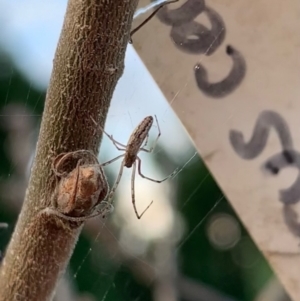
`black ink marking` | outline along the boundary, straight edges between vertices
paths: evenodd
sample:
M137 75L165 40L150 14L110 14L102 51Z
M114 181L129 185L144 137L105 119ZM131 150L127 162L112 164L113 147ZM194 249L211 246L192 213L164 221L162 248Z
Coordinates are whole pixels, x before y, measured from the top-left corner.
M270 165L274 169L278 170L277 174L283 169L289 167L293 167L298 169L298 176L296 180L289 188L285 189L279 190L280 197L280 201L286 204L293 204L297 203L300 199L300 153L294 150L286 150L273 156L264 163L262 167L263 171L270 171ZM291 164L291 159L293 161Z
M278 174L280 170L279 171L278 167L273 166L272 163L268 162L265 166L266 169L269 170L272 174L276 175Z
M230 72L226 78L219 82L215 83L211 83L208 81L208 77L206 69L199 63L194 68L196 82L199 89L206 95L211 97L218 98L225 97L236 89L241 83L245 76L246 72L246 63L243 57L240 52L239 52L231 46L227 46L227 50L226 53L232 58L233 62L233 66Z
M288 125L282 117L278 113L271 111L263 111L258 118L250 141L247 144L244 140L243 134L240 132L235 130L231 130L229 136L231 144L237 154L244 159L253 159L260 155L265 148L270 131L273 126L276 131L280 140L282 148L281 152L273 156L263 164L262 169L273 175L278 175L282 169L289 167L297 168L299 172L297 179L289 188L285 189L279 190L280 197L279 200L285 204L296 204L300 199L300 153L294 150L293 149L293 143Z
M170 34L175 46L182 51L191 54L201 54L210 55L214 53L224 41L226 33L226 28L222 17L214 10L206 6L204 0L187 0L181 7L174 9L164 6L158 11L156 15L161 22L172 27ZM208 80L207 71L201 64L197 64L194 69L195 76L198 87L205 95L216 98L222 98L233 92L241 83L245 77L246 69L246 63L242 54L232 47L228 46L225 52L233 59L233 66L227 77L221 81L216 83L210 83ZM211 29L195 21L196 17L203 12L207 14L211 24Z
M266 145L270 130L273 126L279 137L281 145L283 150L293 150L293 144L290 132L288 125L282 117L277 113L273 111L263 111L259 116L256 123L252 136L249 142L245 142L242 132L234 130L231 130L229 134L230 143L237 154L242 158L247 160L257 158L264 149Z
M180 7L176 9L170 9L166 6L160 9L160 11L156 15L161 22L167 25L174 26L178 26L192 21L193 20L200 14L205 10L205 1L203 0L188 0ZM152 0L153 3L156 0Z
M283 208L283 214L285 222L289 229L294 235L299 237L300 235L300 224L298 221L298 217L297 213L293 210L292 206L285 205Z
M227 55L232 56L230 55L234 55L235 51L233 47L229 45L226 47L226 51Z
M293 150L293 142L288 125L282 117L278 113L271 111L262 111L258 117L251 139L247 144L244 140L243 135L240 131L231 130L229 136L231 144L237 154L244 159L253 159L259 155L262 152L266 145L270 130L273 126L279 137L282 147L282 151L268 159L262 166L262 170L266 171L272 175L278 175L283 168L292 167L298 169L298 175L294 183L288 188L279 190L279 200L284 204L283 211L284 219L287 226L292 233L297 236L300 236L300 225L297 214L293 209L292 206L300 201L300 152Z
M283 154L283 156L285 159L287 163L292 164L295 162L295 158L293 152L286 150L284 150L282 154Z
M205 26L196 22L197 21L192 21L175 26L173 25L170 35L176 47L185 52L192 54L201 54L210 55L214 53L224 41L226 32L224 23L221 16L213 10L209 8L207 8L202 12L206 12L209 19L213 28L209 29Z

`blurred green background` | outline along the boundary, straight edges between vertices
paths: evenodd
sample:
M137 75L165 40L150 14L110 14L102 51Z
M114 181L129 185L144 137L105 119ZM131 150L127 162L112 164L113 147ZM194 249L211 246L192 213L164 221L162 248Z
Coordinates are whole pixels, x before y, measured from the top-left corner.
M149 242L145 252L139 256L124 252L118 235L121 230L121 223L110 226L108 222L101 230L96 240L94 235L99 233L92 226L84 230L80 238L71 261L65 285L73 295L74 300L104 300L109 301L158 300L199 300L218 301L241 300L245 301L258 300L259 296L268 286L268 282L274 277L267 263L247 233L232 208L199 158L186 167L171 184L173 209L181 217L174 222L184 224L183 228L178 227L178 232L164 239ZM36 90L27 79L23 77L7 53L0 52L0 152L1 156L0 177L0 221L8 223L9 227L0 231L0 249L4 252L13 230L21 206L28 177L28 163L33 153L45 97L45 91ZM161 148L160 155L154 157L163 172L176 167L176 163ZM110 184L113 180L113 175L108 173ZM282 292L281 300L289 300Z

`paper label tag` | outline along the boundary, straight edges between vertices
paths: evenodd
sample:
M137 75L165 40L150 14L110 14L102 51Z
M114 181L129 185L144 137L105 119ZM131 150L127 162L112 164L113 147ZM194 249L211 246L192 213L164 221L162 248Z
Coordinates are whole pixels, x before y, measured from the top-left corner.
M300 74L300 40L299 29L300 2L295 0L282 1L274 0L249 1L227 0L206 1L202 0L188 0L166 6L133 37L133 45L189 133L204 161L257 244L271 264L288 291L295 300L300 300L300 249L299 245L300 225L297 220L297 208L300 214L300 90L299 86ZM139 7L147 6L150 1L140 1ZM135 24L139 24L143 18L139 18Z

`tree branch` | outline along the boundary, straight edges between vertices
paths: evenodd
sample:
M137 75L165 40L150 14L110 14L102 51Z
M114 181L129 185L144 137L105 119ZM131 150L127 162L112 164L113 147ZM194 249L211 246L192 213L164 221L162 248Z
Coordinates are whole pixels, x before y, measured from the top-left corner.
M66 153L78 150L91 150L95 155L102 136L102 132L97 130L92 118L103 128L111 99L118 80L123 73L125 52L129 38L129 32L133 16L138 0L69 0L62 31L55 56L52 74L47 94L38 143L34 162L24 204L0 271L0 301L15 300L23 300L40 301L52 299L58 278L64 271L76 242L81 229L81 224L68 221L53 215L41 214L42 210L50 206L52 199L57 187L57 181L51 168L52 160L62 153Z

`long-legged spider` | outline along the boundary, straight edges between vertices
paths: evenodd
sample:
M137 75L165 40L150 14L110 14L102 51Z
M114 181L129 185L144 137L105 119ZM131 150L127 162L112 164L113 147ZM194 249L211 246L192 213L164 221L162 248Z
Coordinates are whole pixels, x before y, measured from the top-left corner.
M106 162L101 164L101 166L105 166L110 164L121 158L124 158L121 165L117 178L108 196L107 203L112 205L114 194L120 182L123 171L124 166L128 168L132 167L131 186L132 203L134 208L135 214L139 220L151 205L154 202L152 201L141 214L138 214L136 206L135 198L135 194L134 187L135 183L136 163L138 166L138 173L141 177L156 183L161 183L174 176L177 172L178 168L173 171L170 175L165 178L161 180L156 180L146 176L142 174L141 167L141 160L138 156L138 153L141 151L152 153L156 145L161 133L158 121L155 115L158 131L158 135L151 148L146 150L145 146L147 145L149 133L153 123L153 116L148 116L143 119L135 129L131 135L128 141L127 146L115 140L112 135L107 134L102 128L102 130L108 138L112 141L116 148L120 151L124 151L125 153L114 158Z

